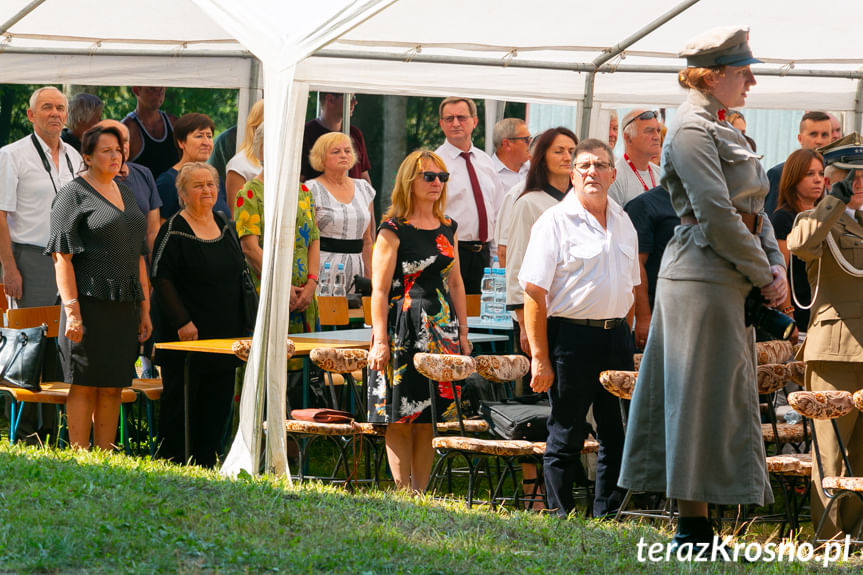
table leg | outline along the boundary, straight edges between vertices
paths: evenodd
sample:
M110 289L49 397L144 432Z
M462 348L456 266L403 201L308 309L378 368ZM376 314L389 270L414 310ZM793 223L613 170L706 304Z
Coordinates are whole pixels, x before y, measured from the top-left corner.
M184 363L184 436L185 444L184 448L185 458L185 463L188 463L190 458L190 406L189 391L190 383L190 364L192 353L187 351Z

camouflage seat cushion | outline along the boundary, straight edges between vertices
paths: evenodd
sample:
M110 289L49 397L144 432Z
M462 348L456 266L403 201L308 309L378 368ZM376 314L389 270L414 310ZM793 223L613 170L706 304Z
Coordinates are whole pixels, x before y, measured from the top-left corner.
M337 349L322 347L313 349L310 353L310 358L313 363L321 369L328 372L344 374L359 371L368 366L368 351L364 349Z
M638 373L637 371L627 371L609 370L601 373L599 379L601 384L608 392L617 397L624 399L631 399L634 391Z
M440 354L418 353L414 355L414 364L418 372L424 376L434 381L455 381L462 380L474 372L476 368L474 359L469 356Z
M854 408L854 404L851 393L846 391L797 391L788 395L788 403L797 411L806 417L814 419L832 419L846 415Z
M500 383L514 381L523 377L530 370L530 363L527 357L520 355L481 355L474 358L476 366L476 372L483 377L488 380Z
M435 449L456 450L495 456L528 456L534 454L532 442L517 440L491 440L459 436L440 436L433 439L432 444Z
M810 453L803 454L790 454L776 455L767 457L767 469L769 473L806 477L810 477L812 472L812 458Z
M795 424L779 423L776 425L779 438L779 443L798 443L803 442L805 436L803 422ZM768 443L776 441L772 424L766 423L761 425L763 440Z

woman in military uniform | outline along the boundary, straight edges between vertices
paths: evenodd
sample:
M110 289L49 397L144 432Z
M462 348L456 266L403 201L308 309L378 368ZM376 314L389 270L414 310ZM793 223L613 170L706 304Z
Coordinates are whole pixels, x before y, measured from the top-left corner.
M787 239L789 250L805 262L811 289L814 296L807 336L799 356L806 362L805 384L807 389L815 391L842 390L853 392L863 387L863 299L863 230L861 208L863 204L863 145L848 145L825 152L825 162L835 170L850 170L845 179L834 183L829 194L814 209L800 213ZM836 420L853 471L859 475L863 469L863 414L855 410ZM863 507L856 498L848 497L837 502L831 509L820 534L830 537L840 530L851 534L863 515ZM842 455L834 438L831 420L814 420L825 476L843 475ZM813 523L816 527L828 501L821 487L821 478L817 466L813 466L811 506Z
M723 28L711 31L693 39L679 56L687 58L688 68L679 73L679 83L690 91L686 102L680 107L666 138L662 154L662 182L682 223L667 246L659 272L654 313L630 411L620 485L635 491L661 492L678 501L680 516L675 544L710 542L714 534L707 516L707 504L765 504L773 501L766 468L756 384L754 330L744 320L744 300L755 285L770 305L779 305L786 297L785 262L762 206L769 187L766 174L741 133L725 121L726 109L743 107L748 89L756 83L748 65L760 61L752 57L747 30Z

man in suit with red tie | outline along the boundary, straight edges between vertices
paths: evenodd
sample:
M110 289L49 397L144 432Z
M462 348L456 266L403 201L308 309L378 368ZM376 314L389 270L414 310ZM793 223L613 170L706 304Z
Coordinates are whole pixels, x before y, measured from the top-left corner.
M496 217L505 192L490 156L472 144L471 136L478 123L476 105L471 99L459 97L447 97L441 103L439 109L440 126L447 140L435 151L446 163L450 176L447 191L446 214L459 223L458 242L460 267L467 294L480 294L483 268L490 266L490 255L493 249L493 233Z

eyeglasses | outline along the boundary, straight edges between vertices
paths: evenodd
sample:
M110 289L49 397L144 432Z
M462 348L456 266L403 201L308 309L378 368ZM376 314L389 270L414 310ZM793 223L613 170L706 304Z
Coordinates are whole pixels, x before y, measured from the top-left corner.
M436 178L440 180L441 184L447 182L450 176L449 172L441 172L425 171L421 173L424 181L429 183L433 182Z
M660 119L659 111L646 111L630 119L624 124L622 129L625 130L627 126L636 120L641 120Z
M444 123L451 124L456 120L460 123L464 123L468 121L472 116L460 115L448 115L450 116L445 116L441 118Z
M529 143L531 139L531 136L525 136L523 137L517 137L503 138L503 139L511 141L522 141L526 144L530 144Z
M610 163L604 162L579 162L574 165L576 170L581 173L588 173L592 166L598 172L609 170L612 167Z

